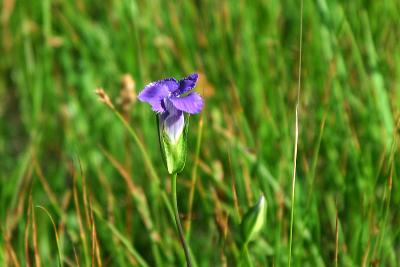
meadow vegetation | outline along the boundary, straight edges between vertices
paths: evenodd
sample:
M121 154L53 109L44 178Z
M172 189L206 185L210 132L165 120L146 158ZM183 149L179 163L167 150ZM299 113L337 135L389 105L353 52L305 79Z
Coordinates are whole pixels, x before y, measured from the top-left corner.
M109 0L105 1L83 0L2 0L1 7L0 68L0 266L184 266L184 256L175 229L170 198L170 176L164 168L158 142L156 119L149 106L133 100L132 87L138 92L149 82L168 77L180 78L197 71L200 77L196 90L203 95L206 103L203 113L190 117L188 157L184 171L178 176L177 185L180 214L195 266L236 266L238 254L239 224L244 213L264 194L267 206L266 220L257 238L247 247L254 266L288 266L292 181L299 57L300 1L188 0ZM291 266L398 266L400 259L400 19L400 2L396 0L378 1L351 0L304 0L302 61L297 172ZM94 91L101 86L122 116L118 116L99 100Z

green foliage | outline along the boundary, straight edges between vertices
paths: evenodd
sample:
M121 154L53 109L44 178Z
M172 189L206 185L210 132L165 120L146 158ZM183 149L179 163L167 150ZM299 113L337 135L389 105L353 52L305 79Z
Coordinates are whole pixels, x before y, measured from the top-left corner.
M102 86L118 108L121 75L128 73L133 76L137 93L148 82L167 77L182 77L195 71L201 73L197 90L207 100L202 116L191 116L186 167L177 179L179 210L195 266L236 266L241 250L237 242L241 231L235 227L261 190L268 201L268 218L254 242L249 243L248 251L253 266L284 266L288 264L295 111L299 58L300 2L271 0L246 1L242 0L107 0L42 0L20 1L2 0L0 20L0 266L26 265L56 266L60 256L64 266L88 266L92 264L106 266L184 266L185 259L174 226L174 218L169 197L171 179L164 167L153 113L148 106L135 103L119 117L98 101L94 89ZM397 266L400 261L399 121L400 107L400 5L398 0L375 1L353 0L304 0L302 85L300 99L300 125L293 235L292 266L334 266L337 258L337 266ZM38 206L43 207L54 221L58 235L57 242L52 222ZM129 122L130 130L121 122L122 118ZM191 221L190 228L187 220L189 210ZM196 150L196 140L202 141Z
M266 219L267 206L265 200L264 196L261 196L258 201L257 204L250 208L245 214L242 219L241 226L242 241L245 246L251 241L256 238L258 234L262 229L263 226Z

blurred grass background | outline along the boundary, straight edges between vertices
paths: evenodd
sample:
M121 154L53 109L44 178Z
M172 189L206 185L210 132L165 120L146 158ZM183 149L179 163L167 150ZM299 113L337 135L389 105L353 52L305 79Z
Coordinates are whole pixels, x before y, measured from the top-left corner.
M63 266L184 266L184 258L169 210L169 177L162 163L158 142L154 115L147 105L135 102L124 115L138 135L151 159L157 175L151 175L138 146L115 115L97 100L94 89L101 85L115 102L121 92L121 77L130 73L139 92L147 82L171 76L179 78L196 71L201 74L197 90L207 99L203 114L191 118L188 162L184 171L178 178L178 198L182 218L197 266L236 266L238 226L242 214L264 193L268 204L267 220L261 234L249 249L255 266L284 266L288 263L291 190L293 159L295 108L299 58L300 1L268 0L181 1L143 0L102 1L84 0L35 0L29 1L1 0L0 123L0 266L57 266L60 257ZM304 0L303 58L299 146L296 190L292 266L398 266L400 259L399 127L400 123L400 2L395 0L381 1ZM191 189L194 193L193 208L190 204ZM199 140L201 145L197 155L196 144ZM187 222L192 210L190 230Z

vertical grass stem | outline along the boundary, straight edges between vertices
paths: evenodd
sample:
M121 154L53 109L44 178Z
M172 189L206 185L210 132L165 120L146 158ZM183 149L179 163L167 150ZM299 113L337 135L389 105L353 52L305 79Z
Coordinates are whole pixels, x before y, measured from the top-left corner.
M302 57L302 44L303 22L303 0L301 0L300 17L300 27L299 50L299 62L298 77L297 100L296 106L295 123L295 138L294 153L294 157L293 162L294 160L293 173L292 184L291 207L290 233L289 247L288 266L290 267L291 265L292 248L293 234L294 213L295 193L296 174L297 164L298 141L299 129L299 108L301 85L301 79Z
M189 249L185 241L184 235L179 215L177 200L177 194L176 185L177 175L175 172L172 177L171 182L172 198L174 214L176 225L178 230L178 234L180 239L180 241L184 250L185 257L186 259L187 267L192 267L192 265L190 257Z

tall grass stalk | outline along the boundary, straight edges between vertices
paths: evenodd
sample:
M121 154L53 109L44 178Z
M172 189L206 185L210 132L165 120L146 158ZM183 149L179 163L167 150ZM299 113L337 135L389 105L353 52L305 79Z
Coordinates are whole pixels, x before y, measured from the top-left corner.
M146 167L147 167L150 174L156 183L159 184L159 178L152 163L151 162L150 157L144 145L134 130L125 119L122 115L122 114L118 112L115 108L112 108L112 110L117 117L123 124L130 134L138 146L142 154Z
M289 250L288 265L290 267L291 265L292 252L293 232L294 215L295 193L296 178L297 160L298 145L299 125L299 107L301 87L301 79L302 57L302 45L303 23L303 0L301 0L300 17L300 27L299 50L299 60L298 77L297 100L296 104L295 125L295 143L294 147L293 170L292 187L291 204L291 208L290 231Z
M197 177L197 171L198 167L201 144L203 129L203 115L201 115L197 135L195 156L194 165L192 169L192 178L190 187L189 200L189 210L187 223L186 228L187 233L186 234L186 240L190 240L191 227L192 211L194 196L195 191L196 187Z

